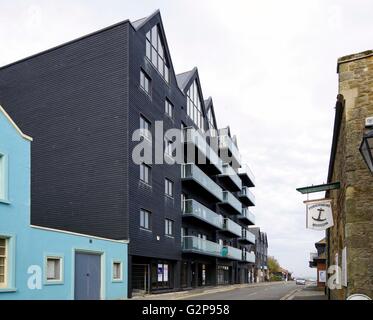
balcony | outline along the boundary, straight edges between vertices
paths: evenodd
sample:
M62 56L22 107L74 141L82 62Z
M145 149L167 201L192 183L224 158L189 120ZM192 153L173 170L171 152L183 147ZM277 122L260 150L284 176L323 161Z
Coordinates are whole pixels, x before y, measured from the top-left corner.
M242 214L237 217L242 221L242 222L247 224L248 225L254 225L255 223L255 215L248 209L250 208L244 207L246 208L242 208Z
M197 254L213 256L218 257L222 257L223 251L223 246L217 243L207 240L194 236L184 236L182 240L182 251L185 253L193 253Z
M229 259L241 261L242 259L242 250L229 246L224 246L223 248L222 255L224 258L228 258Z
M238 174L241 179L244 186L250 187L254 187L255 185L255 178L251 170L247 164L245 164L245 165L238 169Z
M228 233L232 236L237 237L241 237L242 233L242 228L240 225L228 218L224 218L223 227L222 232Z
M241 238L240 236L239 241L240 241L247 244L255 244L255 235L246 229L242 228Z
M242 260L246 262L253 263L255 263L255 256L254 252L243 251L242 254Z
M228 191L222 191L222 196L223 200L220 204L220 206L224 207L228 212L228 213L235 214L241 214L242 212L242 205L240 201L231 193Z
M244 186L245 187L242 187L240 194L239 192L239 197L242 202L244 205L249 206L255 206L255 197L251 191L250 192L249 188Z
M234 191L240 191L242 187L242 183L240 178L234 169L228 164L223 164L223 173L218 175L219 180L220 180L226 185L229 190Z
M190 145L194 146L198 151L197 160L202 159L206 159L208 160L207 164L212 167L215 174L219 174L223 172L223 161L213 149L206 141L206 139L199 131L192 127L188 127L183 129L183 141L187 146ZM187 154L188 162L196 162L196 159L193 152L188 152L187 148Z
M219 148L221 151L220 155L222 156L223 154L223 160L228 160L224 162L228 162L232 161L232 165L235 167L240 167L241 163L241 156L237 147L231 138L228 134L221 134L223 135L219 135Z
M223 197L222 188L219 186L210 178L199 168L194 164L183 164L181 167L182 171L181 176L183 182L192 184L192 187L194 187L196 192L201 194L202 193L207 196L217 201L221 202Z
M183 217L188 217L195 218L208 224L214 227L219 229L223 229L223 217L196 201L192 199L189 199L184 201L183 210Z

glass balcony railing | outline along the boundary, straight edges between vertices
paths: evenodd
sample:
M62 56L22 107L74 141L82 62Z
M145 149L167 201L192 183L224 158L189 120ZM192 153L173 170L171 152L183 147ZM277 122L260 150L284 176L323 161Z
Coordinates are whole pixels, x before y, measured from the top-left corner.
M250 223L254 225L255 223L255 215L246 207L244 208L242 208L242 213L240 217L241 218L245 218L250 221Z
M242 234L242 228L240 225L228 218L224 218L223 229L224 230L236 235L236 236L240 237Z
M205 138L199 131L192 127L186 127L188 128L184 128L183 137L184 142L187 143L191 143L195 145L206 158L207 159L217 168L220 173L222 173L223 162L222 160L209 144L207 143Z
M234 158L237 162L237 163L241 164L241 156L237 147L231 138L226 134L224 134L219 136L219 148L222 149L228 149L231 153Z
M249 188L244 186L244 188L243 186L240 193L240 197L244 197L248 199L251 203L251 204L255 205L255 197L253 193L249 190Z
M255 244L255 239L256 239L255 235L246 229L242 228L242 234L240 239L243 240L244 240L251 243L251 244Z
M250 252L246 251L245 253L243 250L242 260L250 263L255 263L255 256L254 252Z
M223 193L223 203L228 204L235 210L240 214L242 213L242 207L241 203L233 194L228 191L222 191Z
M247 164L243 164L241 168L238 169L238 173L241 177L241 175L246 175L247 177L250 181L250 186L254 186L255 184L255 177L249 166Z
M196 201L192 199L189 199L184 201L183 210L183 215L186 215L193 216L220 229L224 228L223 227L223 217Z
M242 260L242 251L243 250L239 249L229 246L224 246L223 251L223 257L235 260Z
M222 201L222 188L219 186L210 178L199 168L194 164L188 163L190 164L184 164L181 166L182 170L182 176L181 174L182 179L187 180L193 180L196 182L216 198L221 201Z
M182 248L183 252L189 252L221 257L223 253L223 246L217 243L207 240L194 236L184 236L182 240Z
M238 189L241 189L242 187L242 182L240 178L234 169L228 164L223 164L222 170L223 168L223 173L218 176L225 177L229 177Z

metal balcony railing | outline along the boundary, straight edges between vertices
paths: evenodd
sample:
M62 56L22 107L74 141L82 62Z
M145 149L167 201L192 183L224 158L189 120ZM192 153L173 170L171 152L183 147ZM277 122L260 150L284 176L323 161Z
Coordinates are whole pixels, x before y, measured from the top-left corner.
M223 228L223 217L203 205L195 200L191 199L187 199L189 200L184 200L183 211L183 215L188 216L192 216L218 228L221 229Z
M181 168L182 172L181 176L183 180L193 180L196 182L208 192L214 196L221 201L222 201L222 188L219 186L199 168L194 164L190 163L188 164L182 164Z
M220 257L222 257L223 251L223 246L217 243L207 240L194 236L184 236L182 240L182 251L185 252L196 253L213 256Z
M244 218L248 220L253 226L255 223L255 215L246 207L244 208L242 208L242 212L241 216L238 217L240 218Z
M234 184L238 189L241 189L242 187L242 182L240 178L234 169L228 164L223 164L223 173L218 176L224 177L228 177Z
M228 134L224 134L219 136L219 148L222 149L227 149L231 152L232 156L236 161L239 164L241 164L241 156L237 147L233 141L229 136Z
M240 249L225 245L223 249L223 257L235 260L242 260L242 250Z
M247 177L250 181L251 182L250 185L253 186L255 185L255 177L252 171L248 165L247 164L243 164L238 170L238 174L241 176L242 175L246 175Z
M241 196L239 197L244 197L248 199L254 206L255 204L255 197L253 193L248 189L250 188L244 186L244 188L243 186L239 195Z
M222 191L223 201L223 203L228 204L238 213L241 214L242 212L242 205L240 201L231 193L228 191Z
M188 127L183 129L183 141L186 143L191 143L195 145L198 149L210 162L210 163L214 165L221 174L223 171L223 162L222 160L215 151L206 141L206 139L199 131L192 127Z
M224 218L223 229L223 230L228 231L233 234L234 234L238 237L240 237L242 234L242 227L238 224L232 220L228 218Z

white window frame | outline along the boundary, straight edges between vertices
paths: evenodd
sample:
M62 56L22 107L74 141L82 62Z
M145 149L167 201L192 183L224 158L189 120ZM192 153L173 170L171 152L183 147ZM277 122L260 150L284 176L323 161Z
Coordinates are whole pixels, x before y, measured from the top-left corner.
M171 180L167 178L165 178L165 195L171 198L175 197L174 196L174 182Z
M174 106L170 101L170 100L166 98L165 101L165 113L169 118L174 119Z
M152 226L151 221L151 215L152 215L151 211L141 208L140 211L140 228L146 230L151 230ZM147 219L145 218L146 216L147 218ZM147 224L147 226L145 225ZM146 222L147 220L147 223Z
M151 135L152 137L151 130L152 124L145 116L141 115L140 114L139 126L140 132L140 136L141 136L150 141L151 141Z
M64 280L64 257L61 255L46 255L45 258L45 274L44 278L45 280L45 284L62 284ZM48 279L48 260L59 260L59 278L57 279Z
M139 166L139 171L140 169L139 176L140 181L148 185L151 185L151 166L150 166L145 163L141 163ZM143 171L143 175L142 173ZM147 171L147 175L146 173Z
M0 153L0 202L7 203L8 203L8 159L7 155Z
M123 262L118 260L114 260L112 263L112 281L115 282L122 282L123 280ZM119 278L115 278L115 272L114 266L116 265L119 264L119 273L120 277Z
M140 88L149 96L151 96L151 79L147 73L142 69L140 69Z
M4 282L2 283L0 283L0 289L3 289L8 287L9 273L9 239L6 237L0 237L1 240L4 240L5 246L5 255L1 256L4 258Z
M174 220L166 218L165 219L165 235L169 237L174 237ZM171 234L170 232L171 229Z

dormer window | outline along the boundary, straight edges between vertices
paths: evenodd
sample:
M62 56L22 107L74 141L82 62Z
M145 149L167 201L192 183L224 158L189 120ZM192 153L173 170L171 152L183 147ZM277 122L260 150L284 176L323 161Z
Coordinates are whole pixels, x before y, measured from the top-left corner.
M159 31L158 25L155 25L151 30L147 32L146 37L146 56L151 62L158 71L168 84L169 81L169 69L168 64L166 60L164 47Z
M198 90L198 86L196 80L195 80L189 89L187 93L187 113L188 115L193 121L197 126L199 128L203 131L204 131L204 119L203 115L201 102Z

